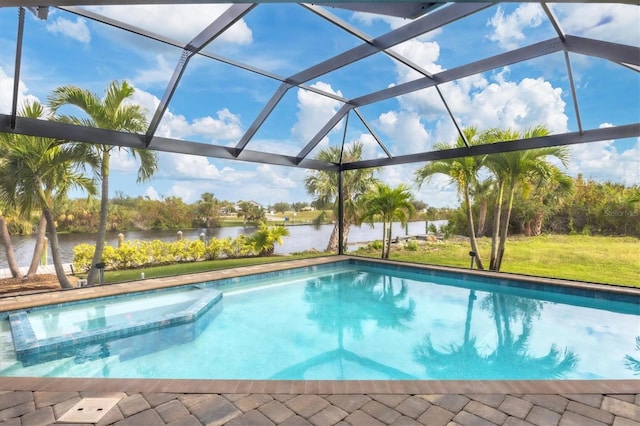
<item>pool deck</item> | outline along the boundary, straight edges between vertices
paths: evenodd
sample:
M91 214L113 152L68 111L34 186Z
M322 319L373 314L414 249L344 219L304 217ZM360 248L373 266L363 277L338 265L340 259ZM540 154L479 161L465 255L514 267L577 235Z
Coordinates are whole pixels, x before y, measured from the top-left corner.
M108 424L144 426L163 425L317 425L365 426L386 425L481 425L538 425L585 425L640 426L640 380L558 381L277 381L119 379L84 379L0 377L0 426L16 426L64 424L56 421L83 397L114 397L122 399L96 424ZM331 262L351 258L347 255L291 261L197 274L45 293L38 293L0 297L0 312L36 306L166 287ZM601 289L598 285L535 278L538 282ZM637 289L617 288L613 290L625 294L639 294ZM505 278L510 275L501 273L498 277Z

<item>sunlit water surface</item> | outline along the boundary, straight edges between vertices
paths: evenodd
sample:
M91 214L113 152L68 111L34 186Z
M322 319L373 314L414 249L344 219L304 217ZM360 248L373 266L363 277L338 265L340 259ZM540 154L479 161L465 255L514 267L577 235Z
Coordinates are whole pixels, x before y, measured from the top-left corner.
M0 376L25 376L144 378L245 379L610 379L637 378L640 371L640 304L633 298L614 301L499 285L472 277L386 269L356 261L356 265L340 265L274 279L243 279L219 288L224 292L223 299L197 322L141 335L76 347L73 355L27 366L16 359L8 320L1 321L2 348L0 355ZM129 309L157 304L158 308L189 299L190 289L183 294L172 292L171 298L137 299ZM76 317L74 327L83 327L82 321L95 321L95 309L83 305L84 319ZM52 312L41 311L40 318L51 318ZM118 320L126 320L127 312L118 312ZM104 311L105 301L93 302Z

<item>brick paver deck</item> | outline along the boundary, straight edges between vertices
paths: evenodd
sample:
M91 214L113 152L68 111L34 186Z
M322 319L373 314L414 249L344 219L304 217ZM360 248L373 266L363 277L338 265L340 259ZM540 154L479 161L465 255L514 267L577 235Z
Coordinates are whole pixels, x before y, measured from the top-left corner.
M210 425L250 426L271 425L338 425L343 426L406 425L451 426L494 425L517 426L581 426L600 425L619 426L640 425L640 380L582 381L248 381L100 379L24 378L0 377L0 426L63 425L56 421L83 397L121 397L119 403L105 415L98 425L171 426ZM332 257L266 265L186 276L44 294L16 295L0 298L0 312L14 309L132 291L162 287L336 260Z

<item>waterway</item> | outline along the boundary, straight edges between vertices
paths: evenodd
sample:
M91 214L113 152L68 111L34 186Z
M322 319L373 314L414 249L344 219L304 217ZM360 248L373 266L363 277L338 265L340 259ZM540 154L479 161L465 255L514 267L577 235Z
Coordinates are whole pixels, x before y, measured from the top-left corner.
M284 243L275 247L275 254L287 254L315 249L321 251L326 248L333 226L329 224L316 228L310 225L300 225L288 226L290 235L284 238ZM196 240L204 233L206 242L212 238L234 238L242 234L249 235L255 232L256 228L252 226L244 227L231 227L188 229L182 231L182 239ZM352 226L348 236L348 250L353 250L362 245L382 238L382 223L377 223L372 227L366 223L360 227ZM95 244L96 236L92 233L75 233L71 234L60 234L59 239L62 261L68 263L73 261L73 253L74 247L82 243ZM21 267L30 265L35 243L35 236L31 235L21 236L12 236L12 242L18 263ZM127 242L136 240L145 241L159 240L164 241L175 241L177 237L177 230L163 231L128 231L122 232ZM393 236L403 237L407 235L415 236L426 234L426 225L424 221L409 223L406 229L399 223L393 223ZM118 232L107 233L107 244L116 247L118 242ZM8 268L4 247L0 244L0 268ZM52 264L52 258L48 244L47 264ZM447 221L430 221L437 227L443 225Z

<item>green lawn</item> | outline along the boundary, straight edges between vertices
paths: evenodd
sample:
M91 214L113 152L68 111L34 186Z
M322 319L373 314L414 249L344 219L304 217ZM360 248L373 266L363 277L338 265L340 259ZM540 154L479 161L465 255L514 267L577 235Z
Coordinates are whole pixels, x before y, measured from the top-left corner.
M128 281L140 279L143 272L146 278L152 278L163 277L226 269L245 266L306 258L310 257L319 256L319 254L301 254L299 255L260 257L230 259L223 259L199 262L181 263L161 266L124 270L105 271L104 279L106 283L111 283Z
M507 243L502 272L510 272L537 276L640 287L640 239L631 237L619 237L551 235L536 237L511 237ZM143 271L146 278L186 274L317 256L311 253L298 255L219 260L189 263L183 263L158 267L105 272L105 282L119 282L139 279ZM468 242L447 240L443 242L433 243L422 243L415 252L393 246L390 259L411 262L469 268L470 262ZM487 264L490 248L490 239L484 238L479 241L480 254ZM354 254L372 257L379 257L379 250L362 249Z
M640 239L631 237L614 237L571 235L546 235L537 237L511 237L507 242L502 271L547 277L640 287ZM421 245L417 252L400 249L391 250L391 258L395 260L469 268L470 264L469 250L469 242L446 241ZM479 250L484 262L488 264L490 249L490 239L484 238L479 241ZM369 256L379 256L379 251L362 251L357 254Z

